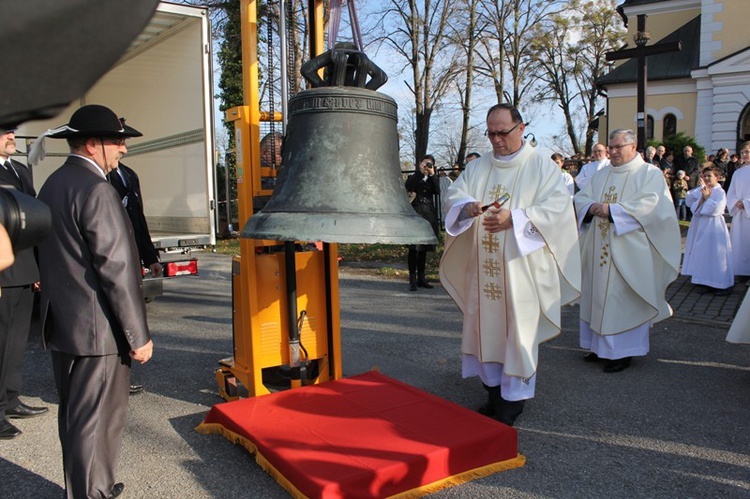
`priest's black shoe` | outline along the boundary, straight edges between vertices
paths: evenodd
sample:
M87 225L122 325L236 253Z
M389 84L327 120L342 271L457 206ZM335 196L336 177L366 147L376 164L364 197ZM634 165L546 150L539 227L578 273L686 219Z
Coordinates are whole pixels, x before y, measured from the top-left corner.
M130 395L138 394L142 392L144 388L143 389L143 385L137 384L131 384L129 388L129 391Z
M600 360L600 358L596 353L592 352L591 352L582 359L586 362L596 362Z
M122 483L116 483L113 487L111 492L110 493L107 497L107 499L114 499L120 496L122 493L124 489L124 484Z
M632 357L627 357L619 359L611 360L604 366L603 371L606 373L615 373L623 371L629 367L632 359Z
M428 289L432 289L433 287L433 285L429 284L429 282L425 279L417 281L417 286L420 287Z
M46 407L32 407L27 405L23 403L19 403L17 407L13 409L6 409L5 414L7 418L20 419L34 417L46 413L49 409Z
M525 400L513 401L503 399L499 408L497 406L494 418L503 423L509 426L514 426L516 419L520 416L523 411Z
M0 422L0 438L5 440L12 439L22 434L22 431L16 427L11 423L5 419L1 419Z

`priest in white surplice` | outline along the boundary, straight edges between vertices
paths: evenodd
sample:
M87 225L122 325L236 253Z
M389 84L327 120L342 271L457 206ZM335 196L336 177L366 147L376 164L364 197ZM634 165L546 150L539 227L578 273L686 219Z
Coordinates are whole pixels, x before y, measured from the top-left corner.
M593 146L591 154L593 161L582 166L574 180L577 188L581 191L590 181L592 176L610 163L607 156L607 147L603 144L597 143Z
M744 142L740 147L740 157L741 165L734 173L727 194L727 206L732 217L732 222L730 234L731 238L734 273L740 276L750 276L750 142Z
M523 140L524 123L520 113L509 104L499 104L491 108L487 116L487 132L493 151L472 162L450 187L445 201L447 238L440 269L441 282L464 314L462 345L462 373L464 377L479 376L488 392L488 401L479 411L511 426L523 409L524 400L534 397L539 343L555 338L561 331L561 306L575 300L580 294L580 259L574 215L570 209L570 196L557 167L547 154L538 154L532 146ZM482 208L504 194L511 196L502 207Z
M671 316L672 310L665 298L666 287L678 276L681 252L681 236L672 200L660 169L643 161L636 148L634 131L618 129L611 133L609 142L610 164L595 174L588 185L575 196L575 206L581 230L582 285L580 305L580 346L592 352L584 360L609 359L604 368L604 372L620 372L628 367L633 356L643 356L649 352L649 330L651 324Z

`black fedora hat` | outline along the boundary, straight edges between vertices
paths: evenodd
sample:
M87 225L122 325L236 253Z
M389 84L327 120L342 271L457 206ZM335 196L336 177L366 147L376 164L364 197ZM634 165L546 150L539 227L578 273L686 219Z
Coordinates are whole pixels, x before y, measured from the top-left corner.
M125 125L111 109L101 105L86 105L74 112L70 119L69 123L51 131L46 135L51 138L96 137L112 137L119 138L138 137L143 135L134 128Z
M142 133L126 124L126 121L124 117L120 117L120 121L123 127L125 133L127 137L140 137L144 135Z

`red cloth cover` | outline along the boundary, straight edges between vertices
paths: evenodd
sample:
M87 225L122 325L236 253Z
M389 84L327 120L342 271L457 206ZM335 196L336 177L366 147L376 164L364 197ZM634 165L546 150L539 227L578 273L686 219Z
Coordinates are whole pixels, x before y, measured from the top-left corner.
M197 430L206 433L221 432L228 438L256 453L257 462L295 496L321 498L349 497L354 498L387 497L399 494L417 495L525 464L517 449L517 432L512 428L467 409L378 373L370 372L336 381L215 405Z

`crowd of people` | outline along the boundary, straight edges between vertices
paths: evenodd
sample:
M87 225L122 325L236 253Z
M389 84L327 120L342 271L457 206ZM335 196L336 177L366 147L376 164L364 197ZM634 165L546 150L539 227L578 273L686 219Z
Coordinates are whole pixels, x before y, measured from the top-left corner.
M663 145L649 146L640 154L644 162L655 166L661 171L669 190L678 221L690 221L681 273L692 277L690 282L699 287L700 293L712 293L719 296L731 294L737 276L744 282L750 274L750 258L745 256L750 245L750 229L746 228L747 219L743 201L750 191L749 169L743 167L750 163L750 141L741 145L738 152L731 154L727 148L721 148L701 163L693 154L693 148L689 145L684 146L681 155L677 157ZM607 146L597 143L592 149L592 161L583 165L573 179L576 191L582 190L588 183L592 174L603 168L610 161ZM551 158L562 168L564 181L568 184L571 176L561 154L555 153ZM725 221L728 214L733 222L730 229Z
M122 494L125 485L114 480L125 428L129 394L143 389L130 384L131 364L148 362L153 353L142 288L142 270L144 265L156 276L162 270L144 218L138 176L119 161L127 151L125 140L142 135L107 107L89 104L75 111L67 124L46 132L40 138L66 139L70 152L63 165L48 177L37 196L51 211L52 229L34 250L16 251L14 262L0 274L0 417L0 439L15 439L22 431L8 420L34 417L49 412L47 407L31 407L20 400L22 363L30 325L34 290L40 290L40 317L44 347L51 352L54 379L59 399L58 430L62 453L66 498L90 497L115 498ZM30 195L36 195L27 166L8 157L15 153L14 128L0 129L1 181Z
M560 334L560 306L577 301L580 307L579 345L588 352L583 361L602 364L604 373L617 373L629 368L634 358L648 355L650 327L673 313L665 297L667 287L681 274L690 276L700 293L731 294L736 277L750 276L750 223L744 208L750 198L750 142L743 144L735 156L723 148L700 164L689 144L677 158L661 144L639 152L634 131L619 129L610 133L608 144L595 143L590 161L574 172L560 153L551 154L552 164L523 138L525 124L517 108L501 103L488 110L486 135L492 146L491 152L473 157L457 177L440 184L441 173L435 173L434 158L427 155L406 182L406 189L415 193L414 208L432 223L439 212L445 226L445 249L439 268L441 283L463 313L462 376L479 377L488 395L479 412L512 426L523 410L525 401L534 397L539 344ZM410 249L410 286L413 291L424 276L424 268L414 271ZM690 221L683 262L680 220ZM725 219L727 213L733 218L730 232Z

